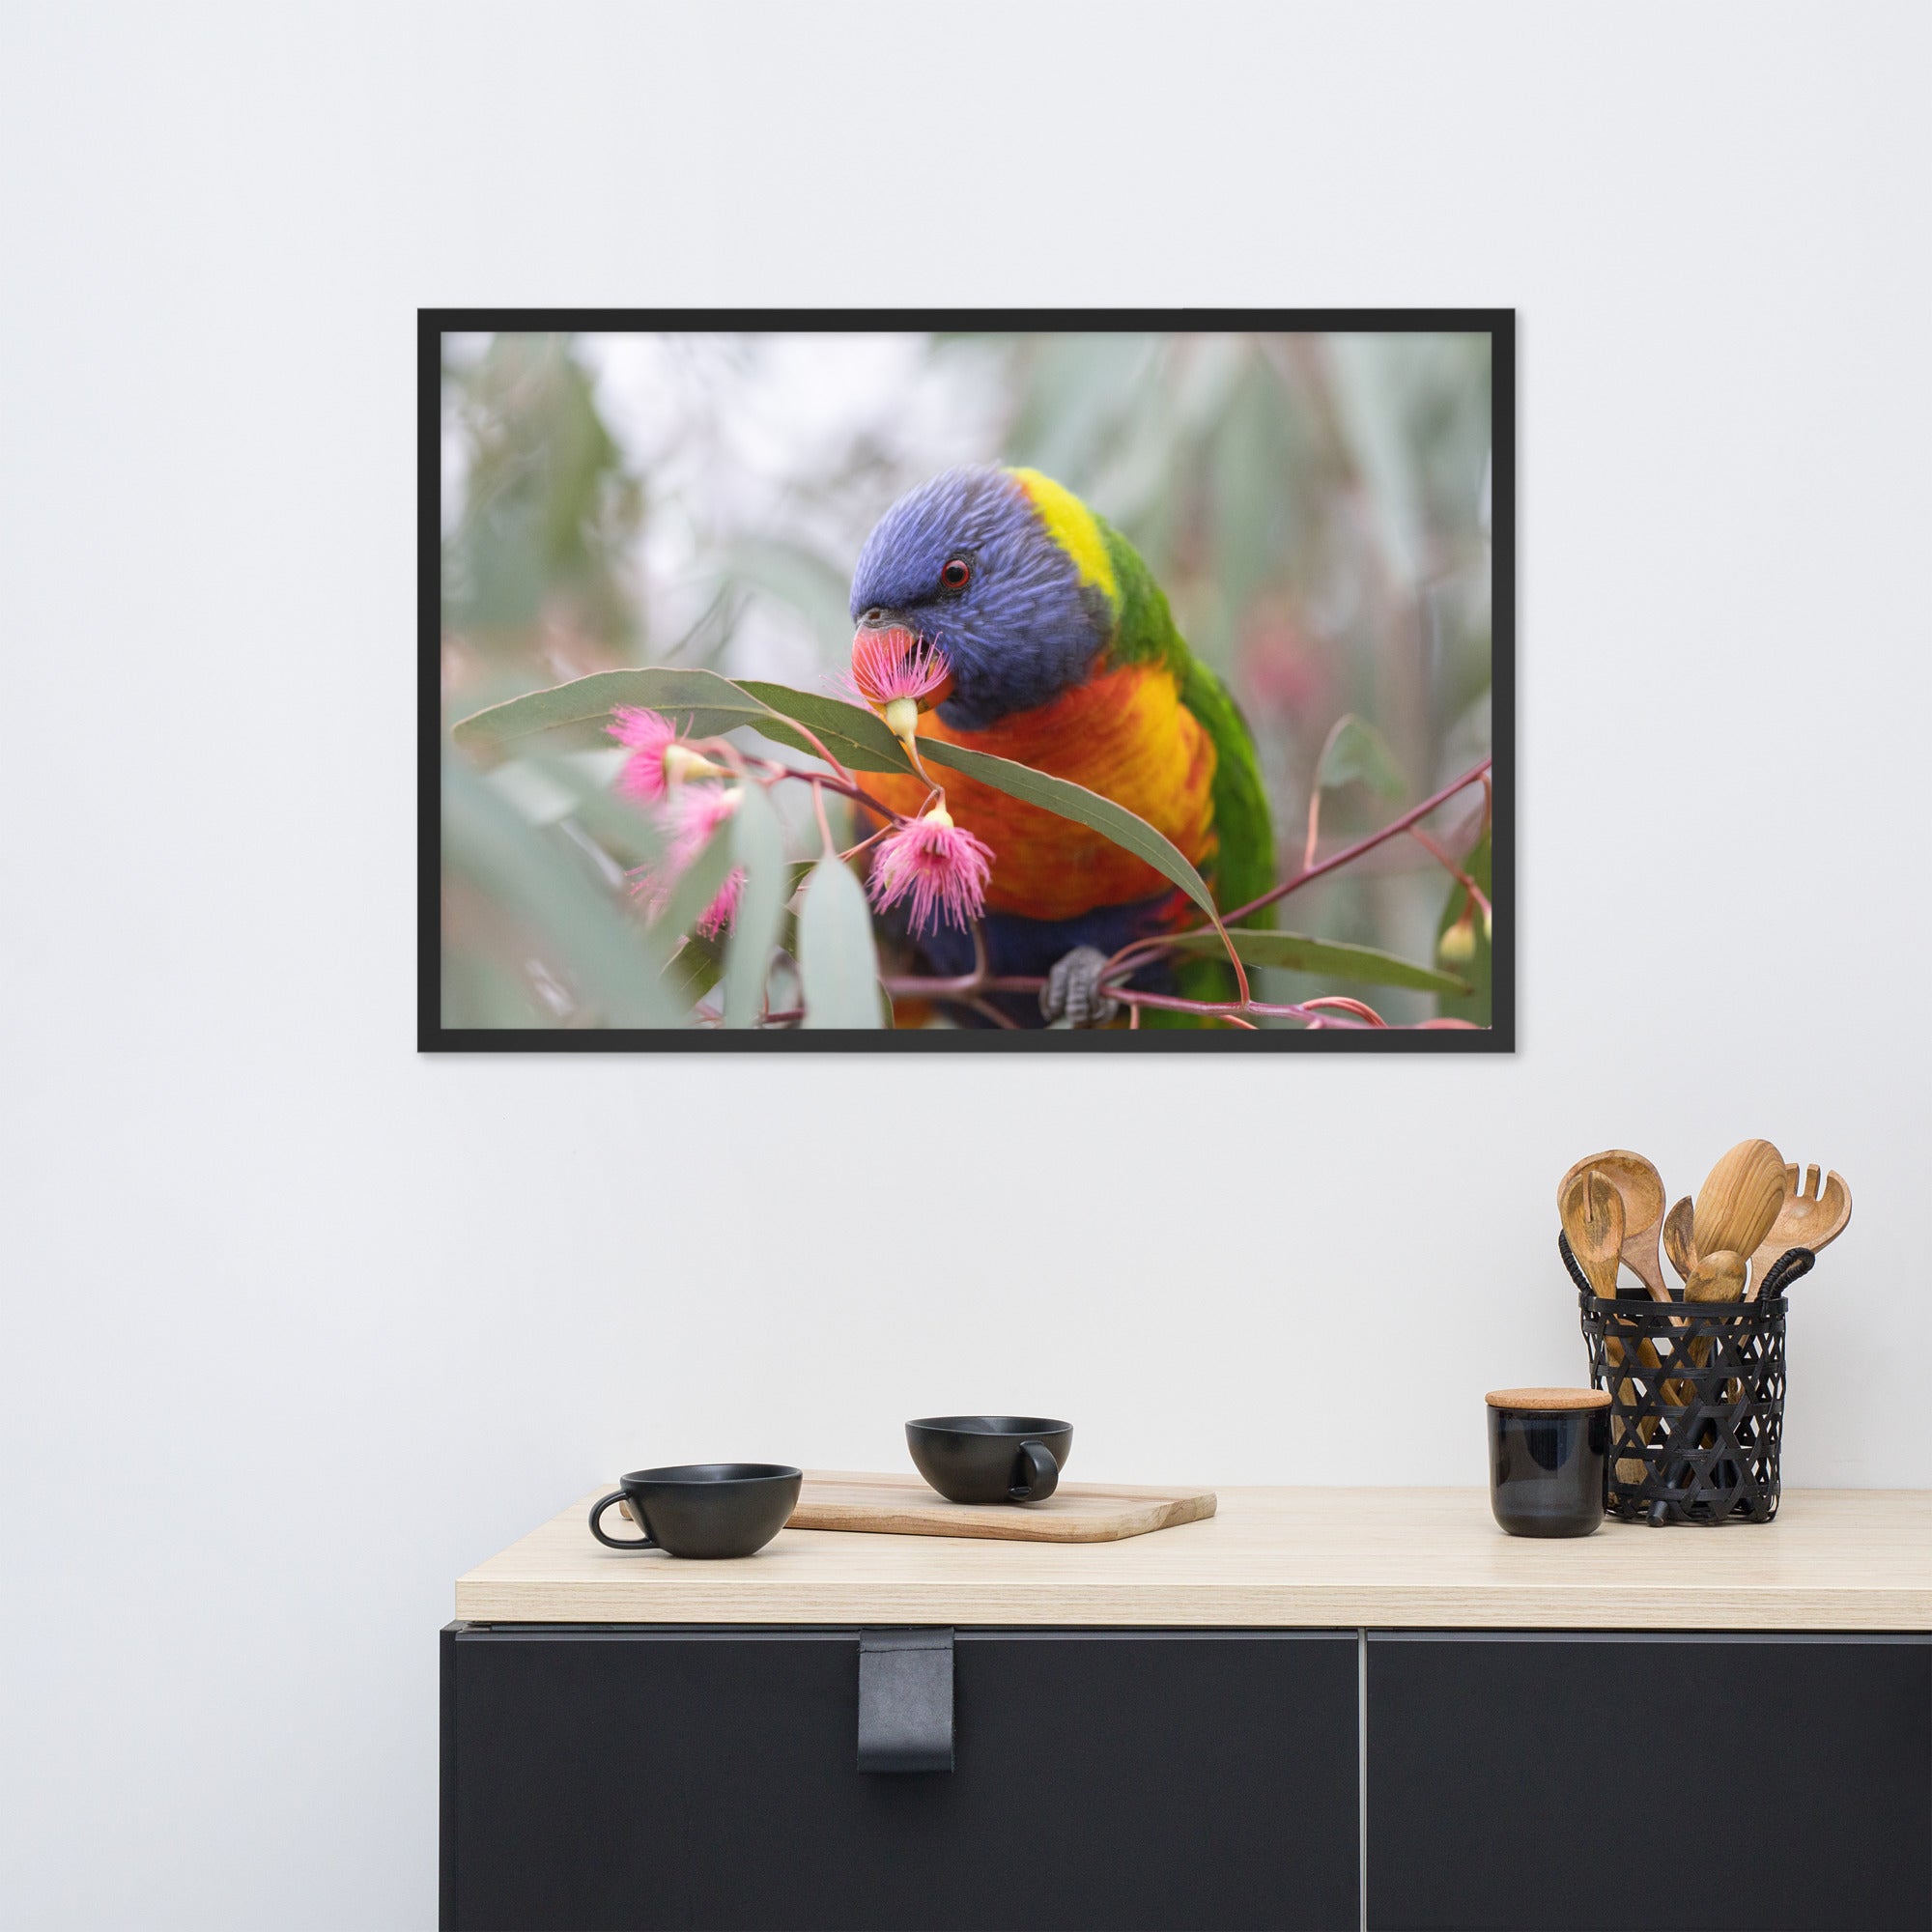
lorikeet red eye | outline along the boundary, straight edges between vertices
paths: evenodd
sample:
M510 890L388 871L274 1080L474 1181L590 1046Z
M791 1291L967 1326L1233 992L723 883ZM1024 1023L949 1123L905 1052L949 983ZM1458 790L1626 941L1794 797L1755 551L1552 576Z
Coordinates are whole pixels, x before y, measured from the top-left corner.
M958 589L964 587L970 580L971 566L967 559L953 556L945 563L940 574L941 584L948 589Z

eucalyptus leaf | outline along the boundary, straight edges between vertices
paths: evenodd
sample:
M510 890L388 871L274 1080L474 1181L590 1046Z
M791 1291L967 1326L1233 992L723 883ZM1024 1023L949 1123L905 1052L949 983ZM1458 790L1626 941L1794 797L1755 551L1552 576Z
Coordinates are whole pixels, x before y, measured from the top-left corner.
M1384 738L1368 722L1351 713L1341 717L1329 733L1316 775L1317 789L1328 789L1358 780L1383 798L1394 801L1403 797L1406 787L1400 765Z
M804 1027L810 1029L879 1029L884 1024L877 956L870 910L863 888L848 867L833 856L814 865L798 915L799 964L805 1010Z
M854 769L910 774L913 768L902 748L876 713L867 708L832 697L760 680L739 680L738 689L773 712L810 728L841 762Z
M718 983L724 973L724 952L718 942L695 933L686 937L665 971L664 981L688 1010Z
M1088 826L1146 862L1181 890L1216 923L1220 916L1206 883L1184 855L1153 827L1128 810L1082 786L1007 759L935 739L921 739L920 750L927 763L947 766L1030 804Z
M742 688L714 672L688 667L604 671L487 707L454 724L454 742L484 763L522 751L527 742L551 733L545 748L554 751L611 743L608 733L611 712L620 704L654 710L672 719L692 738L716 736L745 724L797 750L810 752L810 746L786 721Z
M1316 974L1351 981L1410 988L1449 995L1467 994L1469 986L1451 973L1433 969L1372 948L1345 942L1319 940L1294 933L1230 928L1229 937L1246 964ZM1221 955L1225 951L1219 934L1202 932L1179 935L1175 943L1185 952Z
M441 839L445 866L469 877L523 919L569 963L583 996L605 1023L615 1026L677 1027L680 1016L659 982L663 952L586 870L583 859L560 839L529 824L481 777L454 759L445 761L441 777Z
M751 1028L761 1018L766 976L785 903L791 891L781 828L771 803L761 784L744 784L731 825L733 853L745 874L724 955L724 1024L729 1029Z
M564 799L566 811L603 848L626 867L636 868L661 863L665 841L663 829L651 814L630 799L613 791L576 758L533 754L502 766L492 781L500 783L507 774L532 772Z

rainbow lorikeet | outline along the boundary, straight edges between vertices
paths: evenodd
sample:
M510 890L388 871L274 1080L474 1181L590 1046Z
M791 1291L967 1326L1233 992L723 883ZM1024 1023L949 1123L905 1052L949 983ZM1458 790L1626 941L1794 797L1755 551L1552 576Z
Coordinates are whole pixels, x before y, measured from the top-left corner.
M900 498L872 529L856 565L852 588L856 663L882 633L898 633L941 653L949 677L923 701L916 733L998 754L1083 785L1128 808L1161 831L1199 868L1224 911L1245 904L1273 884L1272 829L1252 736L1225 685L1190 652L1146 562L1126 540L1065 488L1033 469L969 467L944 472ZM1044 1010L1068 1010L1077 1025L1094 1016L1081 975L1134 939L1200 923L1200 911L1152 867L1092 830L933 763L951 816L993 851L982 927L993 973L1055 977ZM975 960L970 933L952 924L907 939L933 974L967 974ZM919 813L927 789L916 777L867 774L866 784L897 812ZM1179 970L1179 988L1196 998L1228 998L1226 963L1194 960ZM1176 985L1157 966L1135 978L1138 986Z

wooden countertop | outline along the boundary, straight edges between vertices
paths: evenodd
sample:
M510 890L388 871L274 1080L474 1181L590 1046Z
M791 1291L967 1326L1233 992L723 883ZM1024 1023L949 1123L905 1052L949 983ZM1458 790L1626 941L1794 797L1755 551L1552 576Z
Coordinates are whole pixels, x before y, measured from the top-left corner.
M1046 1544L787 1529L753 1558L710 1563L608 1551L587 1531L588 1495L456 1582L456 1617L473 1622L1026 1625L1190 1627L1932 1630L1932 1492L1787 1491L1774 1524L1655 1528L1610 1522L1585 1540L1537 1541L1508 1537L1494 1525L1483 1489L1222 1489L1216 1517L1116 1543Z

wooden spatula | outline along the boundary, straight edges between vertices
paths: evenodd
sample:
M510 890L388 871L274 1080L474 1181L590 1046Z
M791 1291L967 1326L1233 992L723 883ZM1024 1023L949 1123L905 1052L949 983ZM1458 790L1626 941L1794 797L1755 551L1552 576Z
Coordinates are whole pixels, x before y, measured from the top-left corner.
M1766 1239L1776 1220L1785 1193L1785 1164L1774 1144L1757 1138L1741 1143L1724 1154L1711 1171L1697 1196L1694 1211L1694 1244L1700 1257L1724 1251L1748 1259Z

